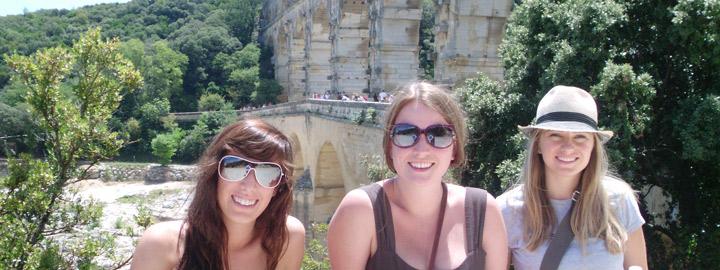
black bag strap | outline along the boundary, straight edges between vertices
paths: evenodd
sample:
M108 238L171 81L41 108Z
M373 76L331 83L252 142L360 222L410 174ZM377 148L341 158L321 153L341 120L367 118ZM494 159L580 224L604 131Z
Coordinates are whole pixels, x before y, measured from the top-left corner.
M557 270L562 259L574 237L574 234L571 228L570 222L573 210L576 203L576 195L580 193L576 190L573 194L572 203L569 210L560 223L554 235L551 239L540 266L540 270Z

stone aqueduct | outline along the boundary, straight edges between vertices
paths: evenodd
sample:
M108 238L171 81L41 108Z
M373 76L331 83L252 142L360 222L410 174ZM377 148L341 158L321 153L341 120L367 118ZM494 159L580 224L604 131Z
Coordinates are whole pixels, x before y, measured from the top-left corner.
M358 93L376 93L382 90L393 90L398 85L418 78L419 66L419 35L422 10L421 0L268 0L264 2L260 23L260 42L273 48L276 80L284 87L289 101L297 101L316 93L335 92ZM481 72L500 80L503 72L497 52L512 5L513 0L433 0L437 11L434 30L435 36L435 82L449 84Z

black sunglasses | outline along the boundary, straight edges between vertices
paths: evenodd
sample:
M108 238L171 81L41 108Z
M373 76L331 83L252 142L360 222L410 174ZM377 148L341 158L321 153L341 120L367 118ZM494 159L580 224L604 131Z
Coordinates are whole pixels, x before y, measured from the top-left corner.
M284 174L280 165L272 162L260 162L250 161L241 157L231 155L227 155L222 157L218 165L218 171L220 178L226 181L234 182L244 180L249 175L250 171L254 170L257 183L266 188L274 188L279 184Z
M449 125L432 125L422 129L415 125L403 123L393 125L390 136L394 145L401 148L408 148L413 146L418 143L421 134L424 134L428 144L436 148L443 149L452 145L455 135L453 127Z

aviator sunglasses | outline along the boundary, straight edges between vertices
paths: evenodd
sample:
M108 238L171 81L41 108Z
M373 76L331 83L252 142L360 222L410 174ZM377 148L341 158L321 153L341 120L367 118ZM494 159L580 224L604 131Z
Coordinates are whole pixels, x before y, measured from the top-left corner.
M279 164L270 162L259 162L251 161L237 156L227 155L222 157L218 165L218 173L223 180L234 182L244 180L249 174L251 170L255 170L255 176L257 183L266 188L273 188L277 186L284 175L281 167Z
M408 148L413 146L418 143L421 134L424 134L428 144L436 148L443 149L452 145L454 137L454 130L452 126L448 125L432 125L422 129L415 125L403 123L393 125L390 136L391 136L393 144L401 148Z

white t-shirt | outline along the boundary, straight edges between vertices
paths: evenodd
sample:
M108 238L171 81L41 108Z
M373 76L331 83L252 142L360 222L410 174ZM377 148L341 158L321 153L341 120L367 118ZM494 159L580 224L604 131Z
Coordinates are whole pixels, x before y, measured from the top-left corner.
M548 245L549 241L545 242L533 251L529 251L523 236L523 197L521 185L500 195L497 200L502 212L508 235L508 244L512 254L512 262L515 270L535 270L539 268ZM584 255L577 239L573 239L557 270L590 270L595 269L600 270L623 269L623 253L613 254L607 251L604 240L596 238L589 238L586 242ZM602 183L609 197L610 207L621 225L629 233L639 229L645 222L640 212L632 190L628 188L627 183L606 176ZM555 211L558 225L571 206L571 199L566 200L551 200L551 205Z

